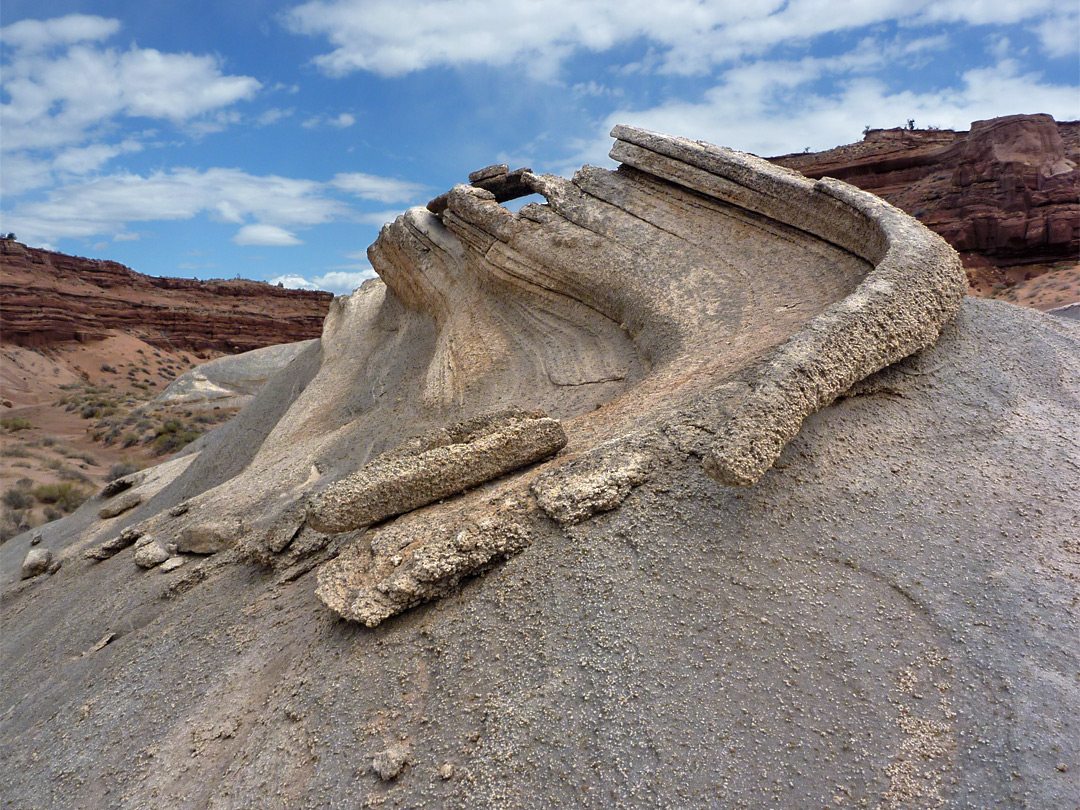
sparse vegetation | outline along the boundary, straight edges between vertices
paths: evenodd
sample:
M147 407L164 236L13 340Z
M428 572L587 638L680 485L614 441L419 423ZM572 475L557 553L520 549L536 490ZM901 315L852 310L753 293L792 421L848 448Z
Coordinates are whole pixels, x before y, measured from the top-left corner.
M122 462L110 466L106 477L106 481L112 481L121 478L137 471L138 467L134 464L129 462Z
M32 429L32 425L27 418L20 416L12 416L0 418L0 429L7 433L13 433L22 430Z
M33 506L33 496L23 488L17 487L8 488L3 494L2 501L5 507L14 510L24 510Z
M89 493L69 482L59 482L61 483L39 485L33 488L32 493L37 500L44 504L53 504L64 513L72 512L89 497Z

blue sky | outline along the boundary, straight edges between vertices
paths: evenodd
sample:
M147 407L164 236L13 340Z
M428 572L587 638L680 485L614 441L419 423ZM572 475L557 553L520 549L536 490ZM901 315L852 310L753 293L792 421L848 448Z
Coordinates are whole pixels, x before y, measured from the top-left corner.
M627 123L766 155L824 149L860 139L863 127L920 126L966 129L972 121L1006 114L1046 112L1063 121L1080 118L1080 18L1075 0L626 0L313 0L216 0L50 0L45 18L40 0L0 0L2 87L0 122L0 230L32 245L122 262L145 274L209 278L243 277L348 292L371 272L364 253L383 222L466 179L468 172L497 161L565 175L581 164L609 165L610 127Z

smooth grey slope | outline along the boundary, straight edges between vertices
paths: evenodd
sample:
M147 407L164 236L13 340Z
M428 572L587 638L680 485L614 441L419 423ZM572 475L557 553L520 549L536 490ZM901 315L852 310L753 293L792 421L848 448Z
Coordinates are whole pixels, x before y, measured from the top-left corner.
M1007 305L970 300L936 345L858 385L859 392L810 417L773 469L751 488L727 488L705 476L698 457L677 455L618 508L563 532L552 523L532 547L442 601L417 608L372 630L338 620L314 598L314 574L283 584L254 566L226 565L182 594L168 589L184 573L133 575L129 550L100 565L71 561L49 580L5 594L0 739L3 807L350 808L383 802L382 807L778 807L869 806L1068 807L1080 800L1078 597L1080 514L1080 329L1068 323ZM385 784L370 772L371 755L394 743L408 746L410 765L396 781ZM455 767L448 781L436 773L447 762ZM83 655L111 632L112 643Z

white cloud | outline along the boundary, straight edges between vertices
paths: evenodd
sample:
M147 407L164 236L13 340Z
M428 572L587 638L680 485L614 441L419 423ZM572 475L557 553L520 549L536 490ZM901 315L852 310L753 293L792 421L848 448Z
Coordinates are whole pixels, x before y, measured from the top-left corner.
M673 101L646 109L616 111L607 117L603 132L567 163L603 162L612 142L606 132L618 122L703 140L767 156L802 151L806 146L816 151L857 140L864 126L882 127L901 126L911 117L917 125L966 130L972 121L999 116L1003 111L1032 113L1047 112L1061 120L1076 118L1077 88L1045 83L1038 74L1022 74L1017 63L1007 59L992 67L966 71L959 87L934 89L923 92L891 90L884 82L874 77L854 75L833 84L834 92L826 94L809 91L810 83L835 70L843 61L810 59L796 63L756 62L720 74L721 82L705 93L701 102Z
M289 289L320 290L319 286L298 275L292 274L288 274L269 279L267 283L275 286L280 285Z
M84 175L98 170L111 159L123 153L139 151L153 131L131 132L115 143L108 136L121 125L131 129L126 119L145 118L169 121L196 134L219 130L238 121L238 114L226 108L254 96L262 86L255 78L224 74L218 58L187 53L170 54L131 45L126 51L102 47L99 42L119 32L120 21L85 15L70 15L49 20L23 20L3 28L3 89L6 100L0 105L5 195L11 195L50 185L58 175Z
M271 108L258 115L255 122L260 126L267 126L275 123L294 114L296 108L281 109L283 108Z
M336 295L343 295L350 294L365 281L376 276L374 272L369 266L354 272L346 272L336 271L313 277L309 279L296 274L287 274L268 280L269 284L275 285L280 284L285 287L291 289L320 290L332 292Z
M56 240L67 237L87 237L126 230L129 223L136 222L189 219L204 213L219 221L239 224L249 219L280 228L309 226L347 218L351 211L343 202L326 196L327 185L313 181L275 176L255 176L236 169L217 168L201 171L189 168L178 168L168 172L156 172L147 176L132 174L116 174L54 188L47 193L44 200L25 204L3 214L9 229L39 240Z
M1048 55L1052 57L1065 57L1076 54L1080 47L1080 14L1074 11L1050 17L1037 24L1034 29Z
M323 116L315 116L304 121L301 126L307 129L313 129L325 126L342 129L350 127L356 123L356 117L349 113L341 113L340 115L330 118Z
M391 200L414 196L422 186L404 181L370 175L338 175L328 183L270 175L253 175L237 169L213 168L206 170L180 168L144 175L117 173L59 186L48 191L43 200L25 203L2 213L3 228L19 233L34 241L114 235L117 240L139 238L130 234L130 223L185 220L204 215L217 222L244 226L233 240L241 244L277 245L302 243L290 230L344 220L378 225L396 218L400 210L361 215L333 194L344 192L371 199ZM5 158L4 175L8 180L9 167Z
M639 68L686 74L701 73L716 65L764 52L779 44L803 42L826 33L841 32L886 22L920 26L956 21L972 25L1035 23L1060 10L1060 0L850 0L761 0L752 4L739 0L668 0L660 10L652 0L548 0L459 0L453 3L427 0L405 4L397 0L312 0L290 10L283 19L292 31L326 37L334 48L314 61L327 75L340 76L361 70L393 77L428 68L481 64L499 67L519 65L538 78L556 75L563 60L577 52L603 52L617 45L644 39L657 49ZM1047 47L1056 47L1052 36Z
M4 151L50 148L77 143L91 136L93 129L118 117L146 117L183 123L254 96L262 85L252 77L223 75L216 58L189 54L168 54L132 46L128 51L102 50L77 44L58 57L18 52L5 69L5 89L11 101L0 106L4 127Z
M365 281L376 276L373 269L369 268L353 271L332 271L320 276L315 276L312 280L319 289L323 289L339 295L351 293Z
M385 203L407 202L416 198L427 190L426 186L406 181L360 173L340 173L332 177L331 184L340 190L364 199L373 200Z
M106 39L119 31L120 21L91 15L72 14L63 17L46 20L23 20L0 29L0 36L4 45L23 51L35 51L55 46L80 42Z
M281 227L264 224L254 224L243 226L231 240L239 245L276 246L293 246L303 244L293 233Z

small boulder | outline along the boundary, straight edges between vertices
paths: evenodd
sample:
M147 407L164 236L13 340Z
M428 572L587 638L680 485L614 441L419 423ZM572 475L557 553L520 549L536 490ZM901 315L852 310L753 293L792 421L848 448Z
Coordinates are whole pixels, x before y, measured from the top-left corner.
M186 527L182 531L177 545L178 551L185 553L206 554L214 554L232 547L237 541L240 531L239 522L231 521L201 523Z
M182 556L173 556L160 564L159 569L162 573L167 573L176 569L186 564L187 558Z
M141 493L132 491L114 498L99 509L99 517L103 519L108 519L116 516L137 506L142 503L143 497Z
M404 746L392 746L374 755L372 762L373 771L384 781L389 781L398 777L404 769L408 762L408 752Z
M107 559L136 542L142 535L142 531L130 526L115 537L108 540L101 544L90 549L85 552L85 557L89 559L102 560Z
M134 560L137 565L143 568L150 569L166 561L171 555L158 541L151 541L138 549L135 554Z
M52 552L46 548L32 548L26 556L22 564L21 575L21 579L28 579L42 574L47 572L53 560Z

